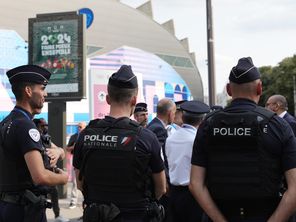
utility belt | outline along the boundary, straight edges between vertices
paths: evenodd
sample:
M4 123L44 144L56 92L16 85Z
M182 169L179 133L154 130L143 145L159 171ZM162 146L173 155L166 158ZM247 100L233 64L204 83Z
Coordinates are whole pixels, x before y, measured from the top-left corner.
M182 186L184 185L177 185L179 186L173 185L171 185L170 188L173 192L173 190L179 192L185 191L189 191L189 187L186 185Z
M269 218L278 206L280 199L267 199L265 200L250 200L243 203L239 201L214 201L217 203L218 207L226 217L227 218L234 218L237 220L255 218L261 217L265 218Z
M1 192L0 195L0 200L4 202L14 204L27 206L25 205L35 205L33 206L40 209L43 208L51 208L52 206L50 202L48 202L45 195L38 195L38 196L31 191L30 190L26 190L23 192Z
M121 208L119 209L116 205L112 203L108 204L102 204L92 203L87 205L84 211L83 220L85 222L113 222L120 221L119 217L120 218L129 219L143 219L143 221L156 222L162 222L165 216L165 214L163 206L158 204L155 202L151 202L147 207L141 208Z

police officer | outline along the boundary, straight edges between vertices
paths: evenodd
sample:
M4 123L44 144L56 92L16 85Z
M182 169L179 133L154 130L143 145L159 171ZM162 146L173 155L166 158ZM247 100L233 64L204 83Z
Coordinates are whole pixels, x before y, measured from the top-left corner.
M167 138L165 147L168 161L170 182L171 183L170 190L170 211L172 215L172 221L181 222L179 221L194 222L201 221L202 215L202 211L200 207L195 201L188 188L190 176L192 149L198 126L203 119L205 114L209 112L210 110L209 106L202 102L198 101L188 101L180 104L180 109L182 112L182 120L183 124L181 128L179 129L172 135Z
M42 145L46 152L49 158L49 165L44 167L48 169L53 170L57 167L56 165L58 160L61 160L65 158L65 154L64 149L57 146L52 142L51 137L48 133L48 125L45 119L43 118L36 118L32 120L35 124L40 133ZM61 216L60 213L59 200L57 186L52 186L50 187L49 188L49 196L50 194L52 208L55 216L55 222L66 222L70 220Z
M60 184L65 184L67 181L67 174L58 168L55 173L46 169L44 165L44 161L47 157L44 152L40 138L40 134L32 120L33 116L40 113L46 96L45 87L51 75L48 71L40 67L33 65L24 65L7 71L7 75L12 86L12 90L16 98L16 105L9 115L0 123L1 131L0 138L0 222L42 222L46 221L45 211L47 204L44 191L40 185L46 185L50 186Z
M166 128L167 129L168 137L175 133L178 129L180 129L183 123L182 116L182 111L180 107L181 104L187 101L188 100L180 100L182 101L177 101L175 102L176 108L175 116L174 119L173 123L169 124Z
M135 119L141 126L146 127L148 122L148 113L147 104L142 102L141 103L137 103L134 111L134 117Z
M124 222L129 221L137 222L152 221L161 221L162 214L161 210L155 202L151 203L152 199L159 199L165 192L166 187L163 161L160 156L160 146L154 134L129 118L132 114L135 108L138 89L137 77L132 72L131 66L124 65L109 78L108 87L108 94L106 98L107 102L110 106L110 115L101 120L93 120L89 124L80 134L74 148L74 152L73 165L76 170L77 183L78 187L83 192L86 206L83 217L83 221L120 221Z
M259 71L253 64L251 57L239 59L237 66L232 68L229 77L230 81L227 85L227 92L233 99L230 105L224 109L215 111L209 114L200 126L193 147L190 189L195 198L212 221L245 221L255 222L287 221L296 209L296 141L291 128L287 122L268 110L257 105L262 92L262 85ZM288 188L281 196L282 176L286 177Z

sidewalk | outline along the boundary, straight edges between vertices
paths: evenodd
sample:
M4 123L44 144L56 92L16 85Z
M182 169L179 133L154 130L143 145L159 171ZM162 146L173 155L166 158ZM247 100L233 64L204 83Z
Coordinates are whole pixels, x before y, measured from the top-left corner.
M78 204L76 208L72 209L69 209L70 199L70 194L71 192L70 187L73 185L70 183L68 183L68 190L67 194L68 194L66 199L59 199L60 213L60 215L66 218L70 219L71 222L81 222L83 221L78 219L82 216L83 212L81 204L82 204L82 195L80 191L79 193ZM46 211L48 222L55 222L53 210L51 209L47 209Z

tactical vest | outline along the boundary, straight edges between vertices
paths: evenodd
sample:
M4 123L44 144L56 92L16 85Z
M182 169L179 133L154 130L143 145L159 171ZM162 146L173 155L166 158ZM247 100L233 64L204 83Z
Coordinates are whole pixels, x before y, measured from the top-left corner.
M80 170L80 177L83 177L84 193L86 201L101 203L114 203L119 207L123 206L136 207L140 207L132 204L144 202L151 196L149 189L149 179L151 179L151 174L148 167L150 155L146 153L137 153L136 141L142 128L135 122L127 118L118 118L115 122L111 123L104 120L93 122L84 130L83 145L83 149L85 153Z
M231 108L215 112L215 115L209 115L207 118L208 128L207 147L208 157L207 180L208 187L211 194L216 200L269 199L273 199L279 196L281 181L281 170L280 157L273 154L268 151L269 147L265 147L262 138L265 133L268 133L268 123L270 119L275 114L258 106L253 110L237 113Z
M33 185L29 172L25 172L29 175L25 176L26 180L22 181L20 181L19 174L18 168L22 167L18 165L19 161L16 161L15 157L10 156L7 151L10 148L4 146L6 137L9 131L12 124L16 124L17 120L18 119L13 119L10 113L0 124L0 131L1 129L0 136L0 192L11 191L21 191L32 187Z

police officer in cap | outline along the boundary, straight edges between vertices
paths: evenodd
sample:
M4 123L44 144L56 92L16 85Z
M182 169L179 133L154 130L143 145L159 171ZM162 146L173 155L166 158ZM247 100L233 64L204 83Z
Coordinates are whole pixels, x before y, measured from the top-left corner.
M227 92L233 98L231 103L228 107L210 113L200 126L196 137L193 149L191 175L189 188L197 201L212 221L218 221L271 222L288 221L289 217L295 212L296 206L296 140L288 123L270 111L257 105L262 92L262 85L259 70L254 66L251 57L239 59L237 66L232 68L229 77L230 81L227 85ZM283 176L285 176L288 186L286 191L280 196Z
M48 205L45 198L46 192L44 185L50 186L67 183L68 174L59 169L53 172L45 168L44 162L49 160L42 145L40 133L32 120L34 115L40 113L47 94L45 89L51 74L46 70L38 66L32 65L24 65L7 71L7 75L12 86L12 91L16 98L16 105L9 115L0 123L1 130L0 141L0 222L46 222L45 210Z
M142 127L136 122L129 118L133 114L136 103L138 88L137 78L132 71L131 66L124 65L109 78L108 87L108 94L106 98L107 102L110 106L110 115L100 120L93 120L89 124L80 134L74 148L74 154L73 165L76 170L76 174L78 187L83 192L86 206L83 217L83 221L118 221L125 222L130 221L137 222L160 221L163 213L160 207L152 199L158 199L166 192L166 186L164 169L164 165L160 155L160 146L155 135L148 130Z
M168 137L175 133L178 129L180 129L183 123L182 116L183 113L180 107L181 105L182 104L188 100L179 100L181 101L177 101L175 102L176 108L176 110L173 123L169 124L166 128L167 129Z
M147 104L142 102L141 103L137 103L134 111L134 117L135 119L141 126L146 127L148 122L148 115Z
M202 210L191 194L188 188L190 176L191 162L192 149L197 130L206 113L210 111L209 106L202 102L198 101L188 101L180 104L180 109L183 113L182 114L183 126L166 140L166 145L165 147L168 161L170 182L171 183L170 192L170 211L172 215L172 221L181 222L179 221L194 222L201 221L202 215Z

